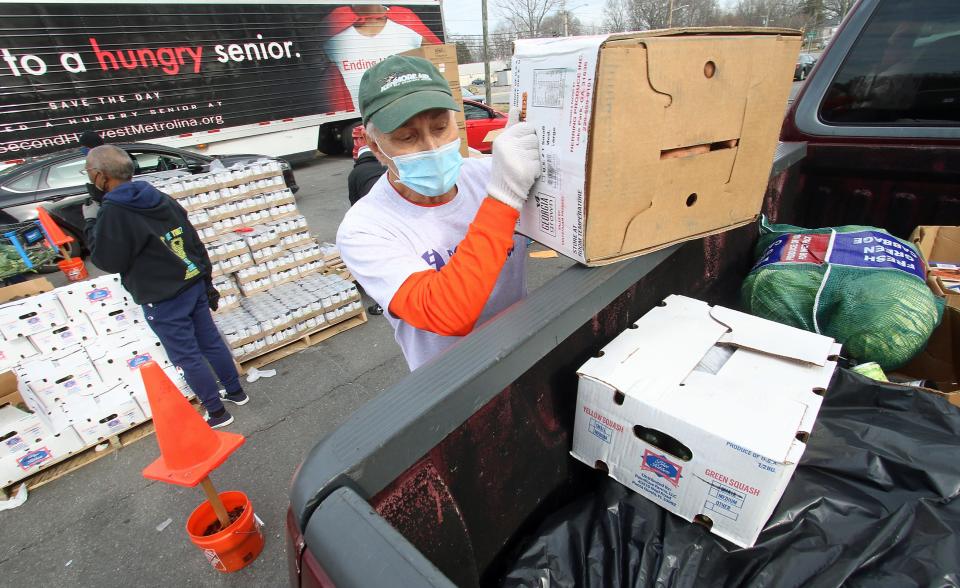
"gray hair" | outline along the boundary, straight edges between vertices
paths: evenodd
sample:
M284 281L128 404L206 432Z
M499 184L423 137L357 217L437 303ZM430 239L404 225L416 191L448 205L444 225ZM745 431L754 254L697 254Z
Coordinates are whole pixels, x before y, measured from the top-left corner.
M101 145L89 151L86 158L88 168L101 172L109 178L122 181L129 181L133 176L134 168L134 164L131 158L124 150L112 145Z

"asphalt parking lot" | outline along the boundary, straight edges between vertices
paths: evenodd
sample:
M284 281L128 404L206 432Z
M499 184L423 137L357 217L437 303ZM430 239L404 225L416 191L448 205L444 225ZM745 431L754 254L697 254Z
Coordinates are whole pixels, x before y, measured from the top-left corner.
M0 585L13 587L214 586L286 586L287 576L283 527L290 479L303 457L318 440L339 425L362 404L388 388L408 372L387 320L371 316L369 322L269 366L278 370L277 376L245 385L252 402L232 410L237 422L228 429L246 435L246 443L211 477L219 490L241 490L249 496L257 513L265 523L266 548L256 562L238 573L227 575L214 571L188 538L183 528L188 515L202 500L201 489L172 486L144 479L139 472L159 454L154 437L149 437L33 491L24 506L0 513L4 539L0 552ZM296 199L315 236L333 242L338 224L347 210L346 180L353 163L351 158L319 158L294 170L301 189ZM528 290L539 288L572 263L561 257L528 259Z

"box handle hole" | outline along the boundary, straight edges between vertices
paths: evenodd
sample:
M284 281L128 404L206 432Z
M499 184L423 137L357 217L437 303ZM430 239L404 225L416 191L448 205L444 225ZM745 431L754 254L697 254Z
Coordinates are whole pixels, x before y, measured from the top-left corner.
M803 443L807 443L809 439L809 433L807 432L799 431L801 432L797 432L796 437L797 440L803 442Z
M609 474L609 469L607 464L602 460L596 460L594 467L596 470L601 471L606 474Z
M699 514L694 517L693 521L694 523L704 527L705 529L709 531L712 529L713 521L708 515Z
M619 405L623 405L625 400L625 395L623 392L619 391L615 391L614 396L614 400L615 404Z
M687 197L686 202L686 206L689 207L693 206L696 202L698 197L696 193L692 193Z
M716 73L716 64L712 60L706 62L704 66L704 73L705 77L709 79L714 77Z
M685 445L675 438L661 431L651 428L647 428L640 425L635 425L633 429L635 436L647 443L683 461L690 461L693 456L692 451Z
M826 389L821 387L816 387L812 389L813 393L818 395L820 396L824 396L826 391Z

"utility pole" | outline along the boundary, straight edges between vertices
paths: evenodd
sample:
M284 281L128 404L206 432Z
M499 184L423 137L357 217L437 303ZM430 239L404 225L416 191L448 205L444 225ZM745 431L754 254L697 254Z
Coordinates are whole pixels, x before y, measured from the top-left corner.
M568 19L568 13L566 7L566 0L561 0L560 5L560 9L562 17L563 34L564 38L569 36Z
M492 105L492 88L490 70L489 45L488 18L487 0L481 0L482 6L482 21L483 43L483 55L485 78L485 96L487 105Z

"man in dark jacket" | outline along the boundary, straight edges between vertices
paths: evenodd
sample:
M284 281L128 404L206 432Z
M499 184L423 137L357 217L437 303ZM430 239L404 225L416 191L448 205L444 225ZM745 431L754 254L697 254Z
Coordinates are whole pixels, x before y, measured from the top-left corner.
M211 309L216 309L219 295L212 285L210 260L202 242L189 221L185 210L172 198L145 182L132 180L134 165L128 154L116 146L104 145L90 150L86 162L91 198L83 207L85 234L93 263L105 271L119 273L123 285L142 308L148 323L163 345L171 361L183 370L185 379L207 409L207 421L214 429L233 423L233 417L224 409L223 400L239 405L246 404L249 400L242 388L233 358L212 320ZM206 362L211 365L227 394L221 399L218 385Z
M385 172L387 168L380 163L368 146L364 145L359 148L357 157L348 178L348 196L351 206L368 193L372 187Z

